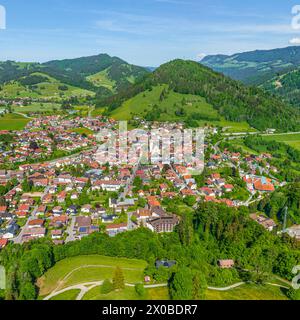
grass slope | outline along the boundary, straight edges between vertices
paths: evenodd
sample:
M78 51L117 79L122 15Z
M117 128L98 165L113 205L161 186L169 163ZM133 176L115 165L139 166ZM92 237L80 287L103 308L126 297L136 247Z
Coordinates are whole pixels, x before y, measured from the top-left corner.
M122 106L114 110L111 114L112 117L117 120L130 120L137 116L142 118L154 108L161 111L160 116L158 112L155 120L160 121L183 121L190 117L193 117L193 114L198 114L203 120L197 120L199 126L202 126L207 123L214 125L228 128L228 131L237 132L245 132L256 131L245 122L236 122L228 121L218 114L217 110L207 103L204 98L195 95L178 93L171 90L169 92L164 100L160 101L160 96L163 90L169 87L165 85L158 85L149 90L139 94L123 103ZM184 108L185 114L183 115L176 115L175 112L181 108ZM98 109L94 110L97 112Z
M44 296L50 293L59 286L59 289L65 288L72 285L87 282L104 280L105 279L112 279L116 266L123 268L124 277L126 282L131 283L142 281L143 277L143 272L147 264L145 261L137 260L133 259L117 258L94 255L88 256L79 256L65 259L59 262L52 268L47 271L43 277L38 280L38 285L40 289L40 295Z
M288 300L285 294L285 289L269 285L263 285L245 284L245 285L226 291L221 291L207 290L206 297L207 300Z

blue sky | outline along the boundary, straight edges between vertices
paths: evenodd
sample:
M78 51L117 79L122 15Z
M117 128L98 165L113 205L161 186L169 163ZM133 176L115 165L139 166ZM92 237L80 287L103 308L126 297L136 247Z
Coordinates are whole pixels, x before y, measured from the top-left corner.
M187 0L25 0L0 0L0 4L6 7L7 23L7 30L0 30L0 60L37 61L45 61L53 59L69 58L102 53L118 56L129 62L146 66L155 66L175 58L183 58L196 60L204 54L211 54L222 53L227 54L257 49L268 49L288 46L291 39L300 36L300 31L291 29L292 9L295 4L300 4L300 0Z

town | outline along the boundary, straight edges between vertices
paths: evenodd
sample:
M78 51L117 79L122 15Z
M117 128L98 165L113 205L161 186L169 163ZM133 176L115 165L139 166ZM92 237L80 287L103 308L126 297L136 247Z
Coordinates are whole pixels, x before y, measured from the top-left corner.
M113 237L117 234L142 227L147 228L156 233L172 232L179 223L183 213L195 210L199 202L209 202L222 203L229 207L249 206L254 202L262 199L287 183L272 176L272 172L276 172L277 168L269 164L272 155L264 153L257 155L239 153L220 148L219 143L212 143L216 128L206 128L205 149L206 156L204 173L200 176L192 176L185 165L172 163L139 164L121 164L100 163L97 159L99 146L107 143L108 137L99 142L96 138L96 134L103 129L116 130L118 123L114 120L101 116L93 118L66 118L54 115L32 119L22 131L8 132L2 130L1 134L7 138L1 143L0 178L1 187L0 222L0 247L4 248L9 242L20 244L39 238L49 238L54 244L58 245L81 239L89 234L103 232ZM282 231L275 221L260 212L253 212L249 217L269 231L275 230L278 234ZM300 239L300 227L296 225L286 230L292 237ZM158 124L142 122L143 127L156 128ZM179 124L166 123L163 127L172 129Z

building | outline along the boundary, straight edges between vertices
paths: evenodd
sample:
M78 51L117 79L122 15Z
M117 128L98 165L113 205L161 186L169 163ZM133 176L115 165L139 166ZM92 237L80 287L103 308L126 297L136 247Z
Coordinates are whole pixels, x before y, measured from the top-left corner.
M225 260L218 260L218 266L223 269L229 269L235 266L233 265L235 264L233 260L231 259L227 259Z
M175 215L167 215L167 214L162 216L151 218L149 219L146 224L147 227L154 232L161 233L169 232L173 232L175 226L179 224L179 218Z

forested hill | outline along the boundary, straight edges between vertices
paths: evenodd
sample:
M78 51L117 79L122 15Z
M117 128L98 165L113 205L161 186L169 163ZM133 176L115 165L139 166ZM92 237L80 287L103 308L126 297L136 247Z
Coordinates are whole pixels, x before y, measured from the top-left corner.
M4 62L0 62L0 84L5 84L9 82L18 82L21 78L28 77L38 72L54 78L58 82L68 85L96 92L100 96L108 96L128 87L139 79L150 72L145 68L129 64L121 59L116 57L112 57L106 54L100 54L98 55L73 59L51 61L44 63L22 63L10 61Z
M269 128L275 128L282 131L295 131L300 130L300 122L299 111L286 104L279 99L266 93L261 89L253 87L247 87L242 84L193 61L174 60L163 65L139 83L131 87L129 90L123 91L112 97L98 101L98 106L109 106L109 112L121 106L123 102L142 92L150 89L154 86L162 84L168 85L170 89L182 94L191 94L200 96L205 98L207 102L213 106L221 116L225 116L226 120L241 122L246 121L253 127L262 130Z
M289 46L291 47L269 50L258 50L249 52L239 53L230 56L224 55L214 55L205 57L201 62L201 64L205 65L234 79L239 80L247 84L261 84L271 79L279 72L287 72L299 67L300 65L300 46Z

